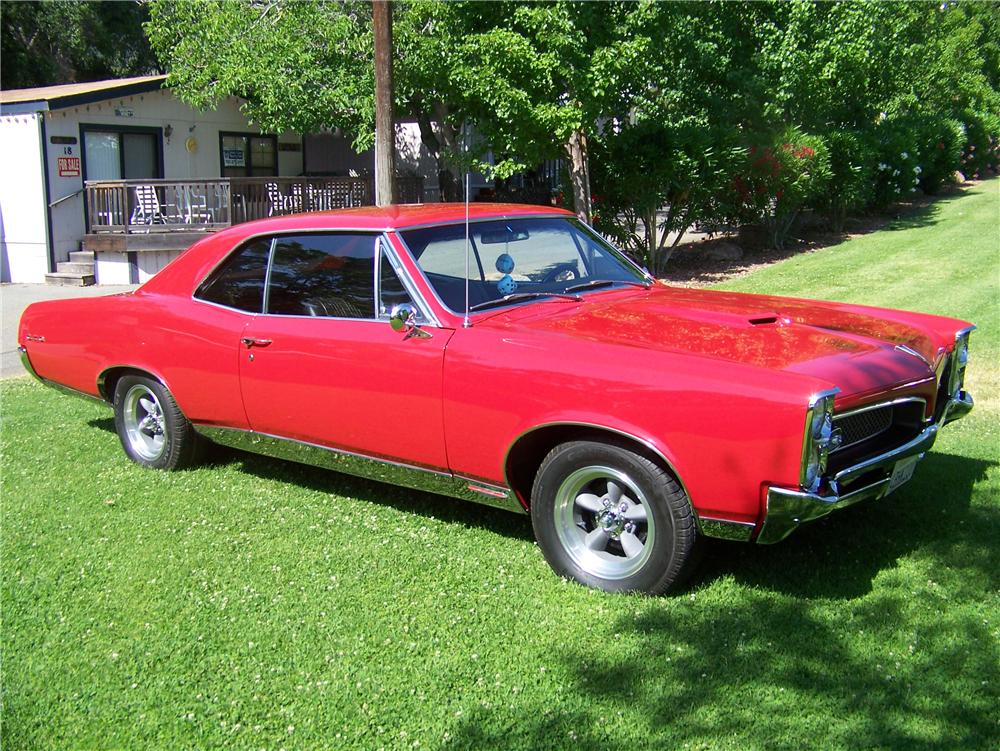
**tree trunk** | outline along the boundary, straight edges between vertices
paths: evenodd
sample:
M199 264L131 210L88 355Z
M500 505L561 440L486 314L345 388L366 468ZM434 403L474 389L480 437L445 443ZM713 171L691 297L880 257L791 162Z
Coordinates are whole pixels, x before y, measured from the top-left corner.
M373 0L373 24L375 55L375 199L376 205L382 206L394 203L396 195L395 186L395 131L393 111L392 58L392 9L390 0Z
M433 113L428 111L419 99L412 103L412 111L418 124L422 143L434 161L438 178L439 198L442 202L453 202L462 200L462 187L460 178L446 155L446 149L450 152L455 143L448 144L449 132L455 130L447 124L448 113L447 106L442 104L434 104ZM437 118L437 131L431 119L432 115ZM454 133L451 133L451 140L454 141Z
M573 192L573 203L574 211L581 220L589 224L591 220L591 203L587 139L582 129L576 129L571 134L565 146L569 161L569 174Z

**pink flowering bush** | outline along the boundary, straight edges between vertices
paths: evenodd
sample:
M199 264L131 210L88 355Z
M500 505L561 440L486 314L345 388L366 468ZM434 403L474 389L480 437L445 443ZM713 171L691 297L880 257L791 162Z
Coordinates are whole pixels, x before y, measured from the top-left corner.
M760 223L766 228L771 245L778 248L783 247L796 220L803 209L816 203L824 193L831 179L829 151L823 138L807 134L795 127L784 130L768 142L748 149L748 163L742 174L737 175L733 182L738 218L745 223Z

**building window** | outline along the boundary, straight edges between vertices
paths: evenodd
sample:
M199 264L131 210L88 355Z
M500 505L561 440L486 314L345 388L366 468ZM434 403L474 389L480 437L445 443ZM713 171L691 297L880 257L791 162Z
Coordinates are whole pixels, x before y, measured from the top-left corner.
M231 133L220 133L220 160L222 177L274 176L278 174L277 165L277 136Z
M117 128L113 126L82 125L81 132L84 150L84 180L153 179L162 178L162 155L160 145L161 133L159 129L149 128Z

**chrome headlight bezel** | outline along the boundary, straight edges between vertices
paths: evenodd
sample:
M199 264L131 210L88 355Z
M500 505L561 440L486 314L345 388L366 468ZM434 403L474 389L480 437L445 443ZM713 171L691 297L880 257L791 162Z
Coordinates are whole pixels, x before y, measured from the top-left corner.
M969 356L969 340L971 332L976 328L974 326L958 331L955 336L955 345L953 350L949 372L948 394L951 399L959 399L964 386L965 374Z
M814 492L819 488L825 471L832 443L833 429L833 413L834 397L840 391L838 387L814 394L810 397L805 424L800 474L800 486L805 491Z

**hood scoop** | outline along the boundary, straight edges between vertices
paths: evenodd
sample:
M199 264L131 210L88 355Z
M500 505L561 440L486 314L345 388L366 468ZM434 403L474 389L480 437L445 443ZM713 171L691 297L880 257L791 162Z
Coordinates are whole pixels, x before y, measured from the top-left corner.
M774 325L778 323L780 319L777 315L767 315L747 319L752 326Z

